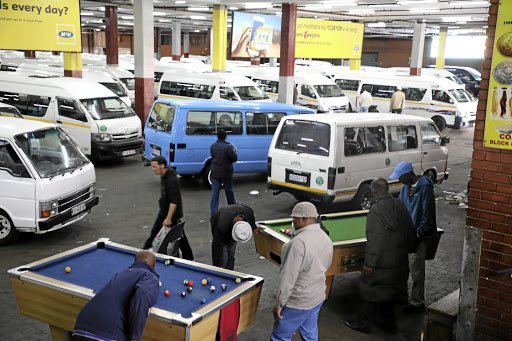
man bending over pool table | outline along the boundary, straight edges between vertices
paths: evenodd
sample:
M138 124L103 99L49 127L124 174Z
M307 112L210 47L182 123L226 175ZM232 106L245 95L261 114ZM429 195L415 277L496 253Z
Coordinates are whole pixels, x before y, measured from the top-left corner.
M129 268L116 274L80 311L77 318L73 335L73 340L129 341L142 339L142 335L150 308L156 303L159 291L159 283L158 276L155 271L156 260L154 254L146 249L136 254L135 261Z

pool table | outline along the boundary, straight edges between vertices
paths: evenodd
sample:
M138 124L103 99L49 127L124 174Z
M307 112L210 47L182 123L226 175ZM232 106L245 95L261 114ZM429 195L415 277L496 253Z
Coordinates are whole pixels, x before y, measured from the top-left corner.
M326 297L328 298L332 282L333 276L337 274L361 270L363 266L365 253L366 239L365 235L367 210L350 212L326 214L321 216L323 224L329 231L329 236L333 243L333 258L332 263L326 274ZM259 233L254 235L255 243L257 252L268 260L276 265L280 266L281 262L280 258L282 245L292 239L287 235L279 231L282 229L291 229L292 218L275 220L261 221L257 224L266 228ZM438 229L437 237L427 241L427 259L433 259L435 254L442 230Z
M219 327L220 309L239 299L240 303L240 313L237 333L241 333L254 321L263 282L262 278L164 255L157 254L156 272L160 275L159 279L162 284L157 302L151 310L143 335L143 340L214 340ZM20 314L48 323L54 340L67 340L73 329L77 315L81 308L116 273L127 268L131 264L138 249L111 242L107 239L101 239L97 241L8 271L16 296ZM193 290L183 298L180 293L187 290L187 286L183 283L185 279L194 281ZM202 279L210 279L217 290L210 292L210 284L202 286ZM171 294L168 298L164 294L164 290L170 290ZM72 268L68 274L65 270L66 266ZM228 285L226 290L221 289L222 284ZM241 282L236 284L236 278L240 278ZM170 260L169 264L165 264L165 260ZM207 303L200 303L205 298Z

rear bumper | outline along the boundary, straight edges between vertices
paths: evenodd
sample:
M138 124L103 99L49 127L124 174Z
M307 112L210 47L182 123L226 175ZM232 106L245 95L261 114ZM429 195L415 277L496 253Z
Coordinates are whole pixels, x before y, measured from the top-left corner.
M291 194L297 198L302 198L306 200L311 201L318 202L327 205L331 204L334 201L335 197L334 195L323 194L291 187L285 186L268 181L267 182L267 188L281 192L286 192Z
M79 214L73 216L70 209L63 213L43 221L38 222L38 232L42 233L46 232L63 227L73 222L81 219L88 214L92 207L99 203L99 199L97 196L93 196L93 197L84 202L86 206L85 210Z
M138 138L134 139L120 141L115 141L106 143L96 142L92 142L92 151L91 158L97 160L105 160L118 158L126 156L134 155L140 153L143 143L143 138Z

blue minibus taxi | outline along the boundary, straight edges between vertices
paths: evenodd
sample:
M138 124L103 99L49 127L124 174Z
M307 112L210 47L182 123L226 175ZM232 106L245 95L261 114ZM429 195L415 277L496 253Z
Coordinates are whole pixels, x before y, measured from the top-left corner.
M227 141L237 147L238 161L233 165L235 173L251 173L266 172L269 147L274 133L282 117L294 114L306 114L315 113L310 109L299 106L276 103L240 101L159 99L155 101L145 124L143 160L147 161L158 155L165 157L169 166L175 169L181 176L192 175L199 176L206 185L210 185L210 166L211 162L210 147L217 139L216 135L218 129L225 129L228 135Z

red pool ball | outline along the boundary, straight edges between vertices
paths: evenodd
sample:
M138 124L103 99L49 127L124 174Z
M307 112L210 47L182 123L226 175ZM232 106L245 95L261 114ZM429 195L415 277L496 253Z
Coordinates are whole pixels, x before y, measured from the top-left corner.
M188 286L191 287L195 284L194 283L193 281L188 281Z
M170 290L165 290L164 294L166 295L164 296L170 296Z

